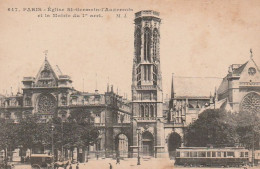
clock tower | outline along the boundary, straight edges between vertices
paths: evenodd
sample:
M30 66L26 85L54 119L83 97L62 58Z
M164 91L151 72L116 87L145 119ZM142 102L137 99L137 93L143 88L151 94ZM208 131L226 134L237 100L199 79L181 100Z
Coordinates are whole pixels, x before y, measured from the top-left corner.
M132 79L132 90L133 136L133 151L135 156L138 146L143 155L150 156L159 157L158 155L164 152L164 134L162 103L163 103L162 84L160 65L160 54L159 50L160 38L160 26L161 20L158 12L150 10L146 10L135 13L135 21L134 46L135 50L133 62Z

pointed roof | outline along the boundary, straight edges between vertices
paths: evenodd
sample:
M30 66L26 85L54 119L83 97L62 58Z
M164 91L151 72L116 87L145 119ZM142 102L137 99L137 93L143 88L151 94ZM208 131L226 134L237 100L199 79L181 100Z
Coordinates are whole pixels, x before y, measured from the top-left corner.
M37 76L36 74L36 79L35 83L36 81L36 85L39 81L47 79L54 81L55 81L56 84L58 79L58 78L55 72L54 73L54 69L51 66L46 56L45 59L42 65L39 70ZM42 74L46 73L45 74L45 75Z
M253 62L258 71L260 71L258 67L253 58L253 53L251 48L250 51L251 55L250 53L250 59L248 61L237 68L234 68L232 73L238 75L240 75L243 71L249 62Z
M233 70L233 74L237 74L240 75L246 66L248 62L248 61L239 67Z

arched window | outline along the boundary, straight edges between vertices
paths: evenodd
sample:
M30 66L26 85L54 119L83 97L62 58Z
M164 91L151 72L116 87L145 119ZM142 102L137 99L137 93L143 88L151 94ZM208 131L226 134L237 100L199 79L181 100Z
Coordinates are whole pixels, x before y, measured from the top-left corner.
M240 104L240 110L241 112L254 113L259 113L260 111L260 104L259 106L260 100L260 95L256 93L252 92L253 93L247 93L249 94L245 95L241 103Z
M148 81L152 80L151 79L151 66L149 65L147 65L148 71Z
M153 117L154 117L154 108L151 104L150 109L150 116Z
M145 28L144 31L144 59L145 61L149 61L151 62L150 50L151 40L151 33L149 28Z
M140 54L141 56L141 32L139 28L136 30L135 37L135 48L137 61L139 64L141 60Z
M149 106L147 104L145 107L145 117L149 117Z
M67 105L67 97L63 96L61 98L61 104L63 105Z
M27 97L25 99L25 106L31 106L31 98Z
M159 51L158 50L158 43L159 39L158 30L156 29L154 29L153 34L153 61L155 61L157 57Z
M48 78L50 76L50 72L47 70L43 70L41 73L41 77L44 78Z
M147 68L145 64L144 66L144 79L146 82L147 78Z
M144 117L144 107L145 106L141 105L141 117Z

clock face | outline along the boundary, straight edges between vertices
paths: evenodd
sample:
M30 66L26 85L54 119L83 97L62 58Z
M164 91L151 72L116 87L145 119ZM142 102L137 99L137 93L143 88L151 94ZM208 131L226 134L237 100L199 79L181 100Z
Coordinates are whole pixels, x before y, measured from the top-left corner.
M248 74L252 76L256 73L256 69L252 67L251 66L248 70Z

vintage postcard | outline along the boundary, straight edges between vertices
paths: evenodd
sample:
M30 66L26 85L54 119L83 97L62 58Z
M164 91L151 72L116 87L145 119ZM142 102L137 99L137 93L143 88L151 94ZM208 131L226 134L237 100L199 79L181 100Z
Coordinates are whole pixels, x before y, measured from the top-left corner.
M229 167L260 168L260 18L260 0L254 0L139 0L100 0L96 1L74 0L2 0L0 4L0 134L0 169L56 169L60 168L75 169L136 169L210 168Z

